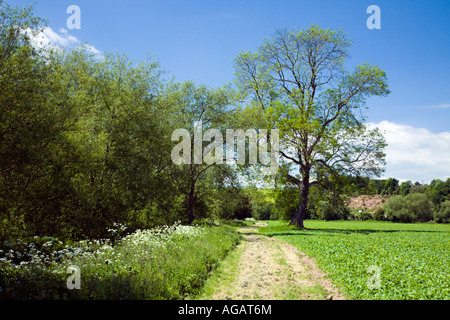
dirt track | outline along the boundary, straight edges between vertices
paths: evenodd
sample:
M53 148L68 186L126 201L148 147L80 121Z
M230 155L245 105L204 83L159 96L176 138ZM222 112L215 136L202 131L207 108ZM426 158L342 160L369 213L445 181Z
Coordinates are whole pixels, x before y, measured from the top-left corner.
M225 287L218 287L211 299L249 300L253 299L264 300L297 299L335 299L345 299L331 284L324 276L325 276L315 265L313 261L292 246L283 241L258 234L257 228L265 225L261 221L252 226L239 229L245 238L236 250L243 250L236 269L236 274L233 281Z

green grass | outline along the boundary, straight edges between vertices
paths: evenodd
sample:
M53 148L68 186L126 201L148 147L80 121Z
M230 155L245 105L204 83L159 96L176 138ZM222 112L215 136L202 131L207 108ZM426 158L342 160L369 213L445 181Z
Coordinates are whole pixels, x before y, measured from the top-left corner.
M230 252L227 255L220 263L216 269L211 273L200 291L196 294L190 296L186 299L195 300L210 300L214 299L214 295L223 292L228 296L232 296L233 285L239 274L238 265L245 247L241 246L238 246ZM250 226L254 224L254 220L231 220L221 222L230 227L234 227L236 232L238 232L236 228Z
M209 300L213 299L214 294L221 292L222 290L231 297L232 293L232 286L236 279L239 273L238 267L241 256L243 251L243 246L236 248L228 254L225 258L220 264L211 274L205 282L205 283L199 294L188 297L188 299L195 300Z
M351 299L433 299L446 300L450 299L450 278L449 274L450 260L450 225L420 223L410 224L370 221L325 221L307 220L304 225L310 230L299 230L280 221L267 221L268 226L260 229L261 233L282 239L295 246L309 256L315 258L317 264L328 273L331 280L340 287L344 295ZM373 283L374 274L367 273L369 266L377 266L380 271L380 287L374 290L369 287L368 282Z
M51 259L39 259L44 254L39 250L32 250L33 258L23 264L10 257L16 254L26 256L16 250L7 253L7 258L0 258L0 300L17 299L77 299L88 300L95 299L108 300L135 299L167 300L182 299L199 293L210 274L239 242L242 237L236 232L236 227L222 224L211 226L174 226L138 231L122 239L114 246L96 242L83 244L79 251L63 250L52 252ZM66 281L69 276L66 268L71 265L77 265L81 272L81 289L67 290ZM63 256L56 263L54 257Z

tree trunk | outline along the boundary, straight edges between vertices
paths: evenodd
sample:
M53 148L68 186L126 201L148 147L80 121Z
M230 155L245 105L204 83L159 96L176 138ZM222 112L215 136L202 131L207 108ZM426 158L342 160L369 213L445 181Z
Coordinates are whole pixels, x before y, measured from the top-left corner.
M303 222L304 218L305 217L307 208L309 191L309 173L307 173L303 172L303 177L302 181L299 186L300 191L299 194L299 201L298 206L291 220L290 225L295 225L303 229L305 229Z
M189 196L189 201L188 218L188 226L189 224L190 226L194 219L194 196L195 186L195 182L190 184L192 185L191 186Z

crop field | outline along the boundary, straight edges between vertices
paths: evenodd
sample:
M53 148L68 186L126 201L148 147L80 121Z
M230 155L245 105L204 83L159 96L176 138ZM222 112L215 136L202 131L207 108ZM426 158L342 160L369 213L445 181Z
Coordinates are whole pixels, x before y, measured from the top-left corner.
M369 221L319 221L307 220L304 225L309 230L301 230L287 226L287 222L277 221L267 221L268 227L260 228L260 232L273 237L280 238L297 247L300 251L313 258L334 284L339 287L345 296L349 299L429 299L450 300L450 225L419 223L409 224Z

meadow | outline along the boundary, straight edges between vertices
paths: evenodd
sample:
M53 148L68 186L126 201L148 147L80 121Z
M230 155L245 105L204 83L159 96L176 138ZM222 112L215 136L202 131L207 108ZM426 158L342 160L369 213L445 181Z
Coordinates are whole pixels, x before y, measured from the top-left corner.
M261 233L284 240L293 245L310 257L314 258L317 264L348 299L380 299L387 300L392 299L399 300L406 299L410 300L431 299L446 300L450 299L450 224L420 223L410 224L374 221L330 221L306 220L305 227L309 230L302 230L292 227L281 221L267 221L268 226L260 229ZM379 270L379 286L373 286L374 275L373 266Z
M186 226L178 224L136 231L120 237L121 225L109 231L118 235L114 242L108 239L101 240L83 241L66 244L53 237L41 237L4 243L0 252L0 300L35 299L81 299L85 300L134 299L168 300L182 299L199 291L210 274L227 254L241 239L235 228L229 224L206 224L194 226ZM79 276L80 284L76 289L76 280L68 268L73 266L78 267L80 272Z

